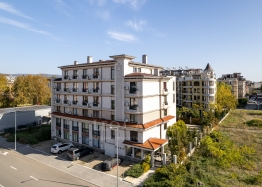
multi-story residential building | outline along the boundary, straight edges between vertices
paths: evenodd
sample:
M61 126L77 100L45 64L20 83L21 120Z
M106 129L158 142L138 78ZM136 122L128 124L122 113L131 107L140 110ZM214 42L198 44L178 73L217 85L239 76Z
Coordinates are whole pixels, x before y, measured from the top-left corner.
M181 67L178 69L161 71L162 76L163 75L169 75L176 76L177 82L176 90L177 92L177 106L182 107L192 108L193 104L200 104L207 108L209 107L209 104L215 102L216 86L216 76L213 69L211 67L209 63L208 63L205 69L198 69L188 68L184 69Z
M217 80L220 82L224 82L228 84L232 87L231 90L232 94L237 98L244 98L248 92L248 84L246 83L246 79L241 76L241 73L234 73L232 74L226 74L222 75L222 77Z
M63 66L59 67L62 71L62 78L53 80L52 85L53 89L52 94L52 135L57 137L104 150L106 155L114 156L118 148L119 155L142 159L148 154L152 155L160 148L163 154L164 146L169 142L166 138L166 128L176 122L176 108L175 104L176 100L176 77L160 76L159 72L164 68L154 65L147 64L147 56L143 54L143 59L142 63L132 61L135 57L123 54L109 57L113 60L100 60L94 63L89 55L87 58L87 63L78 64L76 60L73 65ZM118 139L118 147L115 146Z

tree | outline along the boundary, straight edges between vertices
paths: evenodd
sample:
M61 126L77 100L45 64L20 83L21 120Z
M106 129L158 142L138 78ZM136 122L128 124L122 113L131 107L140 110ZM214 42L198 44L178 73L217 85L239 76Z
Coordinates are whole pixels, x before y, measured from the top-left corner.
M29 105L36 104L46 104L50 100L51 92L50 88L48 86L48 82L47 78L41 75L29 75L25 76L18 76L14 82L14 84L12 90L14 97L15 106L16 105L20 105L31 104Z
M5 75L1 74L0 75L0 107L4 107L8 106L7 99L8 99L9 91L8 82Z
M219 82L217 85L216 99L216 103L215 107L217 111L222 112L222 110L226 110L228 111L232 109L235 109L237 104L237 100L235 96L231 93L231 86L223 82Z

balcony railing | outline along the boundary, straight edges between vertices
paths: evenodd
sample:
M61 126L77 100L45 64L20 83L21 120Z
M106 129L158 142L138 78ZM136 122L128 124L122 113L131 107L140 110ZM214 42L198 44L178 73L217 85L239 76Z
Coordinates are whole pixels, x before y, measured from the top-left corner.
M60 127L61 129L61 123L56 122L56 127Z
M64 129L69 129L69 125L65 124L63 125Z
M135 94L138 89L136 88L131 88L129 92L130 93Z
M64 88L64 90L66 93L69 89L70 88Z
M115 109L115 105L113 105L112 104L111 109Z
M92 134L95 135L100 136L100 131L94 130L93 129Z
M66 75L65 74L64 79L68 79L69 77L70 76Z
M85 133L89 133L89 129L85 128L82 128L82 132Z
M73 88L73 92L77 92L78 90L78 88Z
M73 101L73 103L75 106L78 102L79 101Z
M56 91L61 91L61 89L62 88L58 87L57 86Z
M82 75L82 79L87 79L88 75Z
M73 79L77 79L78 77L78 75L73 75L72 77Z
M56 103L60 103L61 101L62 100L58 99L57 98Z
M130 110L137 110L138 105L131 105L130 108Z
M72 130L75 131L79 131L79 127L77 126L72 126Z
M94 101L93 106L98 106L99 102L95 102Z
M168 92L168 89L166 88L163 89L165 90L163 91Z
M83 101L82 104L83 105L87 106L88 102L87 101Z
M168 102L164 102L165 105L168 105Z
M69 102L69 100L64 100L64 104L68 104Z
M97 74L96 72L94 75L93 73L93 78L98 78L99 76L98 72Z
M87 92L88 90L88 88L82 88L82 92Z
M93 88L93 92L94 92L98 93L99 89L98 86L97 88Z

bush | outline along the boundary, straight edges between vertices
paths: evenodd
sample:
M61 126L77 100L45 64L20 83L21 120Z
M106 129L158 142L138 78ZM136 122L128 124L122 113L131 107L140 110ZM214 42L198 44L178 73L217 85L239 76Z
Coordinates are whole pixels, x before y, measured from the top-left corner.
M251 126L262 127L262 120L260 119L253 119L248 121L245 123L249 126Z
M143 169L144 173L147 172L150 168L151 167L150 164L144 161L141 163L141 165Z
M144 170L141 164L137 164L133 165L128 171L127 169L126 175L129 176L136 178L140 177L144 172Z

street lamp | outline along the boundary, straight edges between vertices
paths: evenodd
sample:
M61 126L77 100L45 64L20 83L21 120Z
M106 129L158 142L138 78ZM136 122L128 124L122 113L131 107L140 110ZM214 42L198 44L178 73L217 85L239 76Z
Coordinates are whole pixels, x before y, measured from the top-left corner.
M117 133L116 140L117 141L116 145L117 149L117 154L116 152L117 156L117 186L118 187L119 178L118 177L119 177L118 174L118 163L119 165L118 160L118 133L119 127L118 126L116 127L110 127L110 129L117 129Z

